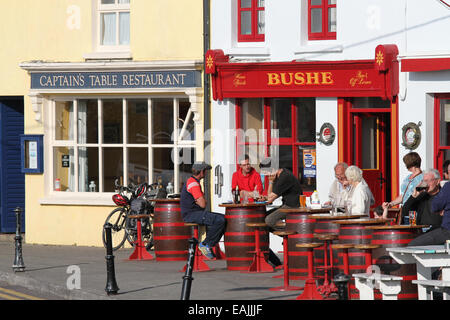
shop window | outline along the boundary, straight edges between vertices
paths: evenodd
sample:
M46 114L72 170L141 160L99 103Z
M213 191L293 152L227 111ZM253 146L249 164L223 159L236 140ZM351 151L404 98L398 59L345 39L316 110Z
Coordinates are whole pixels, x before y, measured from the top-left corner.
M265 29L265 7L264 0L237 0L238 4L238 41L243 42L259 42L264 41Z
M331 40L336 39L336 0L308 0L308 30L309 40Z
M102 48L111 50L115 47L128 47L130 43L130 0L98 0L98 8L97 12L98 26L98 45Z
M77 192L114 192L114 183L117 178L121 184L149 182L153 183L161 180L165 187L170 181L175 186L175 192L179 192L181 186L189 176L190 168L195 159L195 144L193 114L188 99L182 98L152 99L148 98L138 99L76 99L68 101L54 101L53 119L51 148L53 163L52 178L54 191ZM179 121L174 121L174 114ZM180 134L184 130L185 134Z
M249 154L251 163L257 165L261 159L268 155L277 159L279 167L289 168L300 181L303 189L307 193L316 189L315 132L315 98L275 98L271 99L239 99L237 105L237 128L243 130L243 135L237 138L237 153L238 157L244 153ZM251 133L255 131L262 132L257 135L252 139Z

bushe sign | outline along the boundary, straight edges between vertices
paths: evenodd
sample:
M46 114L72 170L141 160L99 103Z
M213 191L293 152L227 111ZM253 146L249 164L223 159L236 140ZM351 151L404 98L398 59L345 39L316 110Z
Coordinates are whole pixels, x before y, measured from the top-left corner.
M99 89L148 88L169 88L201 87L201 75L200 71L192 70L175 70L173 71L138 71L116 72L35 72L31 73L31 89Z

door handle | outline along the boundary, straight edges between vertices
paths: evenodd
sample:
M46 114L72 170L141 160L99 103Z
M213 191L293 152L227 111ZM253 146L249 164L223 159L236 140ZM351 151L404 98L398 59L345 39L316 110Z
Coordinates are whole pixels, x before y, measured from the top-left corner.
M376 179L380 181L380 189L382 189L383 185L383 183L387 182L385 181L387 180L383 177L381 172L380 171L380 176Z

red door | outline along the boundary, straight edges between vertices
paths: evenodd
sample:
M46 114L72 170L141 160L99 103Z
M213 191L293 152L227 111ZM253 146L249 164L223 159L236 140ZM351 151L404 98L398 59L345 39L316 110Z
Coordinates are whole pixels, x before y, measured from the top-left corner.
M381 205L382 202L386 201L386 197L390 183L389 179L390 175L390 168L386 163L386 150L389 150L390 137L388 121L389 117L389 113L379 112L352 112L351 117L353 125L352 142L353 148L351 148L353 157L349 163L357 166L362 169L364 178L373 194L375 199L375 206Z

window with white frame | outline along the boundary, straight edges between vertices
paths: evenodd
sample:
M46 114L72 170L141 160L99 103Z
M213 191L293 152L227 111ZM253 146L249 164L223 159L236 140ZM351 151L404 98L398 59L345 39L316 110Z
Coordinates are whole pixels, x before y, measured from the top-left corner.
M127 184L131 181L138 183L146 182L153 183L161 179L164 186L171 182L175 188L175 192L179 192L183 183L189 178L191 166L195 159L195 143L194 116L187 98L80 98L60 100L52 100L53 111L50 147L53 161L52 179L55 183L53 190L68 192L114 192L114 181L118 178L121 184Z
M112 50L110 51L124 50L128 49L130 44L130 0L97 0L97 22L98 20L97 29L98 37L97 44L99 49L102 50Z

